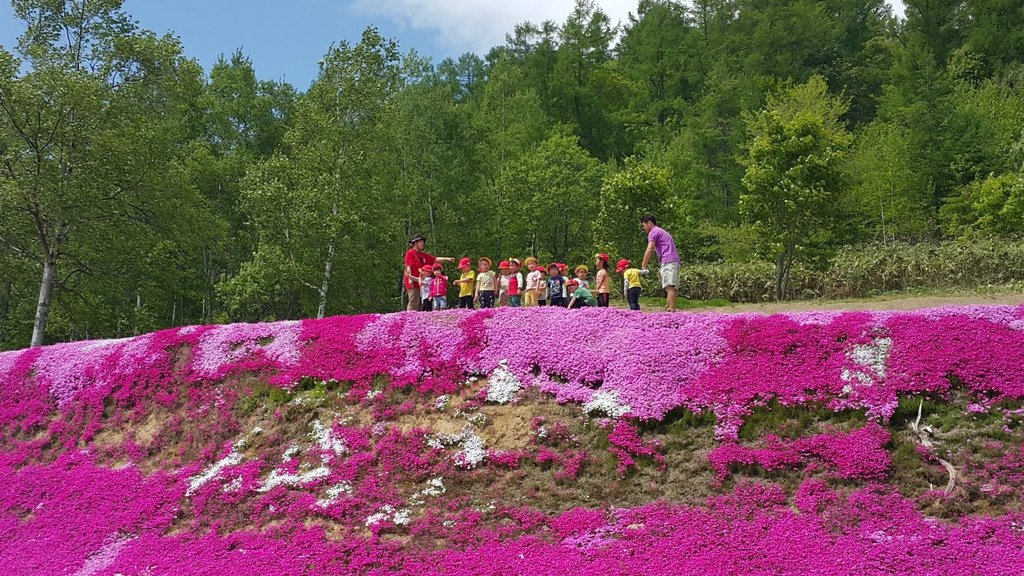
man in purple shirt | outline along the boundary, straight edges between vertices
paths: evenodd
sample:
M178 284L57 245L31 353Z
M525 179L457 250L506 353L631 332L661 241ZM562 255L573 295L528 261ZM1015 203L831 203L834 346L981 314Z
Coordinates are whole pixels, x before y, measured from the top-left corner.
M666 290L668 305L668 311L672 312L676 311L677 288L679 282L680 262L674 241L671 235L663 229L657 226L655 215L649 213L642 216L641 221L643 228L648 234L648 244L641 267L642 273L648 274L648 264L653 253L657 253L660 266L660 276L662 287Z

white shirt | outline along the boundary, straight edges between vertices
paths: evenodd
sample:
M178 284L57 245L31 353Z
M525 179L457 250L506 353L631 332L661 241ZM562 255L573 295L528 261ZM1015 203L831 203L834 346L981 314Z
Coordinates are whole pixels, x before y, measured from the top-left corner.
M540 288L540 285L542 273L538 270L535 270L527 275L526 290L535 290Z

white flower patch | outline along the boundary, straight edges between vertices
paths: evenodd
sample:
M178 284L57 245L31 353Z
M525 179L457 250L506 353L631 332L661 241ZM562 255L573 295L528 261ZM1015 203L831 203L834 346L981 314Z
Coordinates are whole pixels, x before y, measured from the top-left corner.
M347 447L342 439L335 436L331 428L325 426L318 421L314 421L312 436L321 450L328 456L328 460L332 459L332 454L335 456L341 455L347 451Z
M618 418L629 412L632 408L627 404L620 404L617 391L603 392L605 391L597 391L591 396L591 400L583 405L583 411L587 414L592 414L596 413L603 414L612 418Z
M411 512L407 509L400 509L396 510L392 505L383 505L378 512L367 517L365 521L365 526L370 527L383 522L390 521L397 526L403 526L408 524L411 520Z
M283 472L278 469L274 470L257 490L259 492L267 492L278 486L300 486L329 476L330 471L326 466L321 466L303 473L292 474Z
M380 390L371 390L365 395L366 400L371 400L375 398L381 394L383 392Z
M396 511L393 516L392 520L397 526L401 526L408 525L411 519L411 514L410 510L402 508Z
M474 433L468 433L462 443L463 450L455 456L455 465L464 469L474 469L485 460L487 453L483 440L479 436Z
M413 494L410 498L410 503L417 505L423 505L428 497L436 497L442 495L446 492L446 487L444 486L442 477L438 477L427 481L427 487Z
M514 400L518 392L522 389L522 385L520 381L509 369L507 360L501 360L497 367L492 373L488 379L487 401L501 404L505 404Z
M435 408L440 411L446 410L450 405L450 401L451 399L449 395L441 395L436 399L435 404Z
M324 497L317 500L316 505L321 508L326 508L333 504L342 494L351 495L353 490L351 484L345 481L343 481L328 488Z
M873 343L854 346L848 356L858 368L844 368L841 374L841 379L846 383L843 388L844 393L848 394L852 392L855 386L865 387L870 386L885 378L886 370L886 362L892 348L892 339L888 337L874 339Z
M298 445L293 444L286 449L282 456L282 461L287 462L292 459L296 457L301 451Z
M228 467L240 464L242 461L242 455L238 450L244 446L245 441L242 439L237 442L226 456L209 467L201 474L194 476L189 479L189 485L185 495L189 496L205 484L210 481L218 477L223 470Z
M438 435L427 437L426 442L429 448L440 449L456 446L461 446L461 450L455 455L454 460L456 466L465 469L471 469L475 468L486 459L487 453L483 440L473 430L472 426L467 426L461 433L452 435Z

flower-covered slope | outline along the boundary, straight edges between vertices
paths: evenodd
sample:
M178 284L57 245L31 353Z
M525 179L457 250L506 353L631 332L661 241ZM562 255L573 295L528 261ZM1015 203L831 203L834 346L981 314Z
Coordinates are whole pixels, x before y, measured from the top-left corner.
M615 310L512 309L345 317L266 324L185 327L123 340L74 343L0 354L0 549L11 574L131 574L544 573L751 574L1017 574L1024 559L1024 517L1017 506L1024 486L1024 460L1018 428L1024 389L1024 307L964 307L909 312L805 313L787 315L639 314ZM765 414L815 414L794 429L780 419L777 431L747 424ZM930 406L924 421L908 426L916 402Z

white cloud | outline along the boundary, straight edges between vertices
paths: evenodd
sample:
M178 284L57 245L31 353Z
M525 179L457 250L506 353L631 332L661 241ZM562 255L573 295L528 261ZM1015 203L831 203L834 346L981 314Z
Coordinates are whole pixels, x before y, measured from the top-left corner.
M574 8L576 0L352 0L352 6L356 11L366 15L383 17L403 27L436 35L438 42L456 54L467 51L484 54L493 46L504 44L505 35L512 33L515 25L526 21L540 23L546 20L562 23ZM636 13L638 0L597 0L597 4L610 18L613 24L626 23L630 12ZM902 0L887 0L897 15L902 15L904 8Z
M484 53L494 46L504 44L505 35L513 32L515 24L527 21L539 23L549 19L561 24L575 7L575 0L353 0L352 6L362 14L383 16L398 24L415 30L435 33L440 43L455 52L467 51ZM637 0L598 0L598 4L614 23L626 21L628 13L636 10Z

